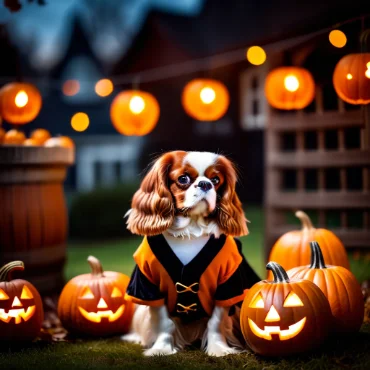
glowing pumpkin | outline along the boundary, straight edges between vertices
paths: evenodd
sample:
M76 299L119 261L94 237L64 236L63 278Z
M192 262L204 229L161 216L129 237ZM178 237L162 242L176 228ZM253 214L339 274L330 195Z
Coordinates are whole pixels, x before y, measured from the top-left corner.
M42 99L39 90L34 85L26 83L9 83L1 88L0 93L0 115L9 123L21 125L25 124L35 119L39 113L42 105Z
M66 136L60 136L58 137L54 137L46 140L44 144L45 147L59 147L70 148L74 149L75 145L72 139Z
M306 266L302 266L291 269L287 273L291 279L304 279L312 281L320 288L327 298L329 302L334 319L334 330L341 332L355 332L359 330L362 324L364 316L364 301L360 286L355 277L349 270L340 266L325 265L324 258L319 245L316 241L310 242L311 252L311 264Z
M61 293L58 304L58 314L63 325L69 331L74 333L101 336L124 333L128 331L134 308L133 303L125 301L124 297L129 281L129 277L121 273L108 271L103 272L100 261L93 256L89 256L88 261L92 269L92 273L77 276L68 282Z
M294 67L281 67L273 70L268 74L265 83L265 94L269 104L275 108L285 110L302 109L309 105L313 101L315 94L315 85L314 80L310 72L304 68Z
M160 108L158 102L153 95L147 92L136 90L127 90L119 93L112 102L110 109L110 115L112 123L115 129L121 134L129 136L143 136L151 132L157 124L160 113Z
M30 138L26 139L23 143L23 146L40 146L41 144L36 140L32 138Z
M310 219L307 214L302 211L297 211L295 214L302 223L302 228L300 231L296 230L288 232L281 236L276 242L272 248L268 260L277 262L283 266L286 270L299 266L310 264L311 253L309 243L314 240L318 241L321 246L325 259L328 264L342 266L349 269L350 267L346 251L344 246L338 237L332 232L326 229L320 228L318 229L314 228ZM268 272L268 279L272 278L271 272Z
M194 79L186 85L182 93L182 104L187 114L197 120L202 121L214 121L223 117L228 109L230 100L228 91L224 84L218 81L210 79Z
M30 137L32 139L33 139L39 143L39 145L43 145L51 136L50 132L45 129L37 129L33 131L32 130Z
M15 270L24 270L24 264L20 261L14 261L3 266L0 270L0 340L5 340L9 341L16 340L32 340L39 334L43 320L43 307L40 295L34 286L27 281L21 279L11 280L11 273Z
M370 53L359 53L357 54L350 54L343 57L336 65L333 76L333 85L338 96L343 100L351 104L357 105L360 104L370 104Z
M270 261L266 266L274 275L274 281L262 281L254 285L247 294L243 302L240 317L242 333L247 343L252 350L259 354L267 356L277 356L288 355L313 349L319 345L327 336L331 327L331 314L329 304L325 296L317 286L310 281L302 280L289 280L285 270L278 264Z

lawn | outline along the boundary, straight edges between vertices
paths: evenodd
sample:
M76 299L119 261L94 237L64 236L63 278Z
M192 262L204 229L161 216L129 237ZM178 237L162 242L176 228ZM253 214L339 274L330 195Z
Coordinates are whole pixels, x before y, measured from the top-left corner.
M364 324L360 333L350 336L336 336L327 341L325 345L315 352L289 358L268 359L257 356L250 352L218 358L209 357L196 348L190 348L178 354L167 357L144 358L140 346L123 343L116 337L105 339L90 339L72 338L67 341L53 342L40 340L27 345L10 345L3 343L0 350L0 369L42 369L46 368L61 369L150 369L192 369L196 370L217 369L329 369L341 368L348 369L370 369L370 324ZM124 240L70 243L68 250L68 262L66 268L66 278L69 279L79 274L89 272L89 267L86 261L87 256L91 254L100 259L105 270L111 270L120 271L129 275L133 267L132 255L142 238L132 237ZM260 207L249 207L246 212L248 218L252 221L249 225L250 235L242 238L243 251L250 264L261 277L265 277L263 247L263 215ZM356 259L351 259L351 267L358 270L362 274L370 271L368 260L365 265Z

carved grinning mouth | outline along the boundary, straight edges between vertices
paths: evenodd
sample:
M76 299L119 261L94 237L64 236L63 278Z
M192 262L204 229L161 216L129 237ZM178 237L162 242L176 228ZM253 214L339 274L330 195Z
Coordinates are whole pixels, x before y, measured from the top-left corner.
M22 317L24 321L28 321L33 315L35 313L36 307L34 304L33 306L29 306L26 311L24 308L16 309L11 309L6 312L5 309L0 309L0 320L4 322L9 323L12 318L16 319L15 320L15 324L17 324L21 323L22 319Z
M280 326L264 326L264 330L259 328L257 324L252 320L248 317L248 322L251 329L254 334L259 337L268 340L272 340L271 334L278 334L281 341L286 340L293 338L298 335L302 330L304 326L306 321L306 317L305 317L296 323L289 326L289 329L284 330L280 330Z
M112 310L99 311L97 312L89 312L82 308L83 307L78 307L80 312L84 318L85 317L88 320L93 322L100 323L102 318L108 318L109 322L113 322L119 319L122 315L124 313L125 305L121 305L116 311L114 314Z

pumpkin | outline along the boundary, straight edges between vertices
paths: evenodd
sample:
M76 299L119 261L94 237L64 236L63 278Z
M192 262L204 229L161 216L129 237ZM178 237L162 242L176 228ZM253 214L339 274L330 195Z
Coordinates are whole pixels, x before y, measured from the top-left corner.
M33 285L27 281L21 279L11 280L11 273L16 270L24 271L24 264L20 261L14 261L3 266L0 270L0 340L5 340L9 341L18 340L32 340L39 334L42 324L44 315L42 302L39 293Z
M39 146L41 145L38 140L31 138L29 138L27 139L23 142L24 147L25 146Z
M342 266L348 269L350 268L348 257L344 246L338 237L332 232L326 229L321 228L317 229L313 227L312 223L308 215L302 211L297 211L295 214L302 223L302 229L288 232L281 236L272 247L269 257L269 260L275 261L279 263L287 270L295 267L309 264L311 255L309 243L314 240L320 243L325 259L329 264ZM269 272L268 279L272 278L271 272Z
M228 91L225 85L216 80L210 79L194 79L185 86L182 93L182 104L187 114L197 120L202 121L214 121L223 117L228 109L230 100Z
M3 144L16 145L18 145L23 144L23 143L26 139L25 134L21 131L15 129L11 129L5 133L3 140Z
M360 286L355 277L350 271L343 267L337 266L325 265L325 261L319 245L316 241L310 242L311 252L311 264L306 266L302 266L291 269L287 273L291 279L305 279L313 282L323 291L329 302L334 319L334 327L336 331L343 332L351 332L358 331L362 324L364 316L364 301Z
M2 87L0 91L0 114L7 122L20 125L25 124L35 119L39 113L42 105L42 100L40 92L34 85L27 83L10 83Z
M58 302L58 314L63 325L69 331L74 333L101 336L124 333L128 331L133 313L134 307L133 303L126 301L124 297L129 281L129 277L121 273L108 271L103 271L102 266L99 260L93 256L89 256L87 260L92 270L91 274L85 274L77 276L68 282L63 289Z
M49 138L51 138L50 132L45 129L37 129L33 131L32 130L30 137L32 139L33 139L39 143L39 145L43 145Z
M331 314L329 304L325 296L315 284L307 280L297 280L289 279L283 267L275 262L269 262L265 267L273 272L274 281L265 280L255 284L248 292L243 302L240 317L241 330L248 345L256 353L267 356L278 356L289 355L310 350L318 346L327 336L331 327Z
M66 136L60 136L58 137L54 137L46 140L44 144L45 147L58 147L73 148L76 146L75 145L72 139Z
M110 115L113 126L120 134L130 136L143 136L151 132L157 124L160 113L160 108L158 102L154 96L147 92L136 90L128 90L119 93L112 102L110 109Z
M0 128L0 145L3 141L5 136L6 131L1 127Z
M265 83L265 94L269 104L275 108L285 110L302 109L309 105L313 101L315 94L315 85L314 80L310 72L304 68L296 67L280 67L273 70L267 75Z
M360 104L370 104L370 53L358 53L356 54L350 54L343 57L337 64L334 70L333 77L333 82L334 88L338 96L343 100L351 104L357 105Z

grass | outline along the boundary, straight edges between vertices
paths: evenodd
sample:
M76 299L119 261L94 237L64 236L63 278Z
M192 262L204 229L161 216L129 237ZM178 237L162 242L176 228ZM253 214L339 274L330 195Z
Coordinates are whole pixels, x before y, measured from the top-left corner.
M4 342L0 346L0 369L70 369L128 369L132 370L157 369L169 370L244 369L277 369L281 370L300 369L370 369L370 324L364 324L361 332L351 336L346 335L333 337L318 351L294 357L269 359L258 356L250 352L218 358L209 357L196 348L190 348L173 356L165 357L145 358L142 354L141 346L123 343L116 337L105 339L77 339L67 342L50 342L38 341L28 344L10 345ZM66 269L66 278L69 279L77 275L89 272L89 266L86 259L90 254L100 259L105 270L119 271L130 275L134 264L132 255L141 241L141 237L132 237L124 240L108 241L99 241L80 243L70 243L68 250L68 261ZM261 277L265 277L263 247L263 214L259 207L249 207L246 211L247 218L253 221L249 225L250 235L242 238L243 251L250 264ZM363 275L369 275L370 268L370 262L352 258L351 263L352 270Z

